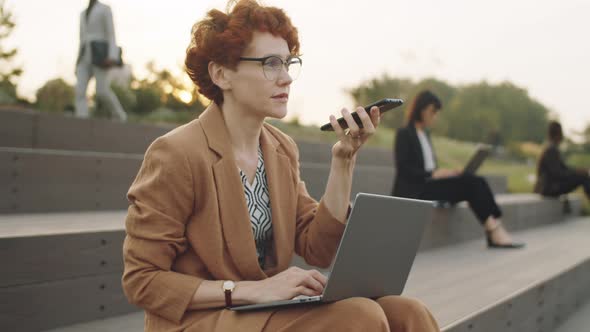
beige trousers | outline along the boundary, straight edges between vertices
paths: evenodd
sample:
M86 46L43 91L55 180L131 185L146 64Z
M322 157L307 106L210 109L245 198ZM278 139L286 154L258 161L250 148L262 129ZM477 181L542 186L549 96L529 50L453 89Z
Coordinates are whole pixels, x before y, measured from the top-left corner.
M327 304L313 305L304 305L278 310L272 314L263 331L268 332L287 332L304 331L308 332L321 331L337 331L341 332L354 331L367 332L371 331L412 332L439 332L440 330L436 321L428 309L420 301L398 296L387 296L374 300L363 298L352 298Z

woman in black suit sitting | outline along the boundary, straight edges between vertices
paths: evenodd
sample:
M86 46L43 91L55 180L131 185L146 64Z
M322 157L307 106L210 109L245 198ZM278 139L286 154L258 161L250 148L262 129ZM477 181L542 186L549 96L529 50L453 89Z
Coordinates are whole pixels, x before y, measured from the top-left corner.
M429 200L447 201L453 204L462 201L467 201L469 205L485 229L488 248L521 248L523 244L513 243L511 237L503 226L500 219L502 213L497 204L486 180L479 176L464 174L460 171L438 168L434 151L427 129L434 124L438 112L442 106L439 98L429 91L423 91L416 96L409 108L406 127L398 129L396 137L394 154L397 171L392 195L396 196Z
M534 188L535 192L544 196L555 197L571 192L581 185L584 189L586 195L590 200L590 172L586 169L574 169L569 167L564 163L559 150L559 146L563 139L563 134L561 124L554 121L549 124L548 131L548 135L549 143L543 152L538 163L537 174L537 181Z

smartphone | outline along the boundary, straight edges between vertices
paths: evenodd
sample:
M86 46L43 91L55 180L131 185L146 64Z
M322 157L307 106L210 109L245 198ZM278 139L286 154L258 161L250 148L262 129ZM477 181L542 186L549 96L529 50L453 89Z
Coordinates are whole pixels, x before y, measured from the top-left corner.
M403 100L399 99L385 98L364 107L365 111L369 112L371 108L375 106L379 107L379 110L381 114L392 109L400 106L403 104ZM359 128L363 128L362 122L357 112L350 113L353 118L359 127ZM340 126L344 129L348 128L348 125L345 119L342 117L337 120ZM319 128L323 131L332 131L334 130L331 124L332 123L328 123Z

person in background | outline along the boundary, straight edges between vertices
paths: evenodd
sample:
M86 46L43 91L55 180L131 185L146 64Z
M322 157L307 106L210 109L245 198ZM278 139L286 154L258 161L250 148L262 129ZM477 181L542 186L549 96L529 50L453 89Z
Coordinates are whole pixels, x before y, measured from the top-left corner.
M75 113L78 118L89 118L88 104L86 94L89 80L94 76L96 83L96 95L97 101L104 105L121 121L126 122L127 116L117 97L111 89L108 74L109 68L119 64L120 58L120 50L116 44L112 12L110 7L96 0L90 0L88 6L80 15L80 41L76 67L77 84L75 90ZM104 46L103 50L99 46Z
M442 107L442 103L436 95L427 90L418 94L408 108L406 127L398 129L395 141L394 156L396 168L395 182L392 191L393 196L430 200L445 201L453 204L466 200L485 230L488 248L522 248L523 244L513 242L511 236L503 226L500 218L502 213L486 180L480 176L464 174L460 171L438 168L434 149L428 131L434 124L438 113Z
M563 160L559 150L559 146L564 138L561 123L553 121L548 124L548 143L540 157L537 167L537 180L534 188L534 192L549 197L557 197L561 195L570 193L581 186L583 188L587 198L590 199L590 170L586 169L575 169L567 166Z

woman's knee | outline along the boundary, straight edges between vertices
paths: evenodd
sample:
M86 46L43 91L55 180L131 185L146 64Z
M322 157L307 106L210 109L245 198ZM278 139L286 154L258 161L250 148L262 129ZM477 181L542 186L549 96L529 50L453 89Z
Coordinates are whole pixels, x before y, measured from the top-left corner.
M484 177L475 175L468 174L470 175L464 175L464 178L466 182L467 186L471 187L472 189L473 190L478 191L485 190L490 187L489 186L487 181Z
M109 89L105 88L98 89L97 87L96 94L96 98L104 102L105 101L107 101L111 92Z
M396 312L403 312L412 313L421 312L425 310L425 305L420 301L416 299L406 297L398 296L387 296L377 299L377 302L387 314L387 310L392 310Z
M425 324L430 325L434 323L433 318L429 310L421 301L410 298L398 296L387 296L378 299L377 302L383 309L393 330L395 327L399 327L411 325L416 325L417 321L421 325Z
M333 303L334 308L338 313L338 319L343 320L350 320L354 324L358 323L361 326L365 327L364 330L377 331L389 331L387 318L381 306L376 302L367 298L355 297Z
M481 176L472 174L465 174L464 177L467 178L465 179L471 183L480 185L483 184L487 184L487 182L485 178Z
M109 98L109 95L113 92L111 88L110 82L107 80L97 80L96 83L96 96L102 98Z

